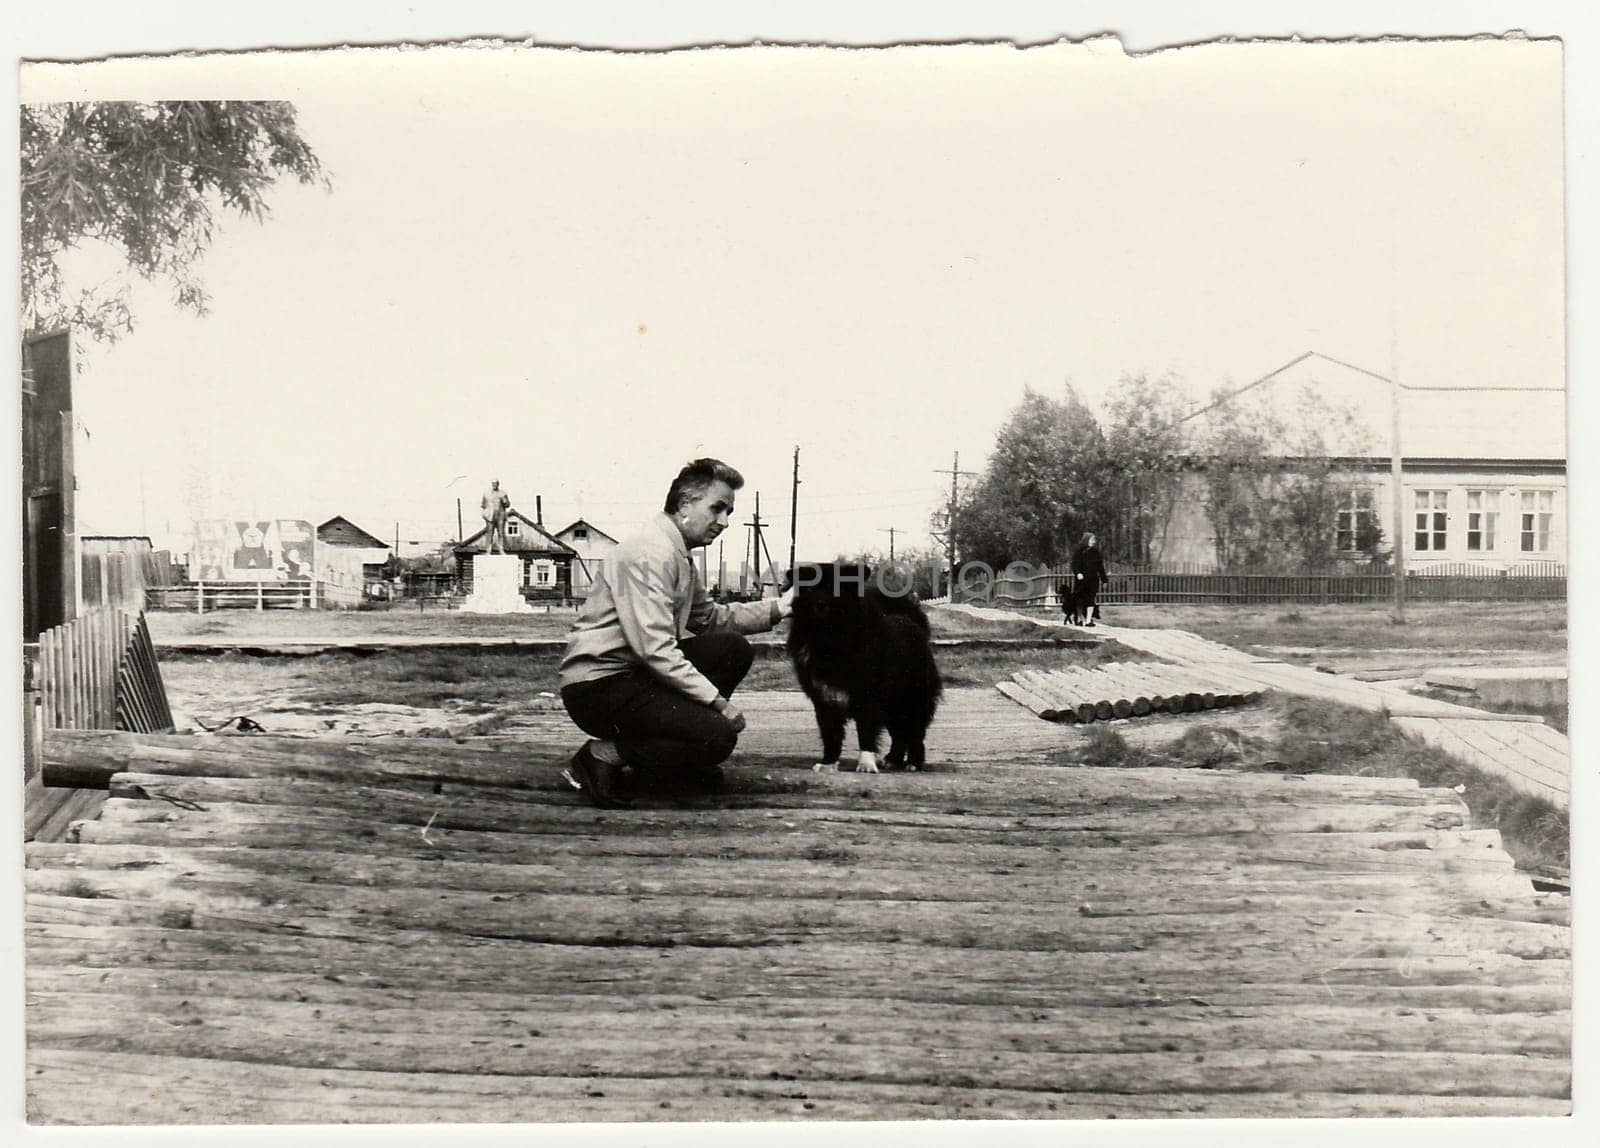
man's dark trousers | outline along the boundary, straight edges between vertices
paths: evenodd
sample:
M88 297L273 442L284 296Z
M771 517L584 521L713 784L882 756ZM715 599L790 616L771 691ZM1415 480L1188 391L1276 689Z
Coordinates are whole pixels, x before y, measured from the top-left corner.
M614 742L625 765L675 788L700 788L721 779L716 766L732 754L738 738L732 722L714 709L664 684L647 669L641 668L561 688L561 697L568 714L579 728L594 737ZM682 639L678 646L688 660L715 685L722 696L730 697L749 671L754 650L743 634L719 632Z

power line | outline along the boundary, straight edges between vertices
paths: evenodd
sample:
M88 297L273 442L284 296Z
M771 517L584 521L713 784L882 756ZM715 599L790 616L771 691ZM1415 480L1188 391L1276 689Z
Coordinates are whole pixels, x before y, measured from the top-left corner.
M1311 358L1318 358L1405 391L1420 392L1471 392L1475 391L1531 393L1565 392L1565 387L1524 387L1481 385L1418 386L1402 383L1319 351L1308 350L1285 364L1177 420L1179 424L1192 420L1269 381L1293 367Z

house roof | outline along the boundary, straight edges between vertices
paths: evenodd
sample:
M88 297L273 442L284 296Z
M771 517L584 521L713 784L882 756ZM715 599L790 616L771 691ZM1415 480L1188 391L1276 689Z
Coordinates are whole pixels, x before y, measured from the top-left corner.
M1408 459L1429 458L1463 461L1566 460L1566 393L1541 381L1455 380L1411 381L1400 390L1401 453ZM1321 426L1330 454L1351 457L1389 457L1392 439L1391 382L1315 353L1264 382L1242 388L1232 394L1244 406L1266 407L1292 421L1307 391L1336 409L1347 408L1355 415L1352 426ZM1209 412L1194 416L1202 426Z
M513 508L508 513L508 521L515 520L520 526L517 534L506 537L506 549L508 553L544 553L569 557L577 553L573 548L551 535L535 522ZM456 555L484 552L486 548L482 540L488 529L487 525L453 548Z
M362 529L342 516L335 516L316 527L316 535L319 542L358 548L374 548L391 549L390 544Z
M581 526L587 528L591 536L597 536L608 541L615 542L619 541L581 517L555 533L556 537L561 538L567 535L576 528Z

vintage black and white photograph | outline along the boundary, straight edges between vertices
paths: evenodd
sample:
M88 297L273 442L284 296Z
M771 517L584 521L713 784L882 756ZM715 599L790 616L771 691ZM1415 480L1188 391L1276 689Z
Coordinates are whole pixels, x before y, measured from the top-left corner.
M1574 1110L1567 567L1578 514L1568 490L1566 60L1559 36L1487 27L1433 38L1220 38L1139 52L1108 32L1024 42L696 43L651 52L505 38L22 61L19 70L22 754L22 1092L30 1126L809 1124L1035 1121L1066 1137L1095 1122L1343 1121L1516 1117L1560 1143Z

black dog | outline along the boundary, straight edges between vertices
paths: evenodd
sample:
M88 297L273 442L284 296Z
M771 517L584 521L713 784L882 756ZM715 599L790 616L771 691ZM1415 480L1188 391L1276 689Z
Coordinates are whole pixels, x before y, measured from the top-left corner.
M876 756L881 733L887 728L892 742L884 763L887 768L922 770L926 762L925 737L942 693L942 683L932 653L928 620L914 594L890 594L873 582L870 570L862 565L806 564L797 569L794 579L797 588L787 645L800 685L813 704L823 744L823 759L816 769L838 769L847 719L855 721L859 748L858 772L878 772Z
M1080 626L1087 622L1085 597L1078 588L1076 579L1062 585L1062 605L1065 622L1070 625Z

